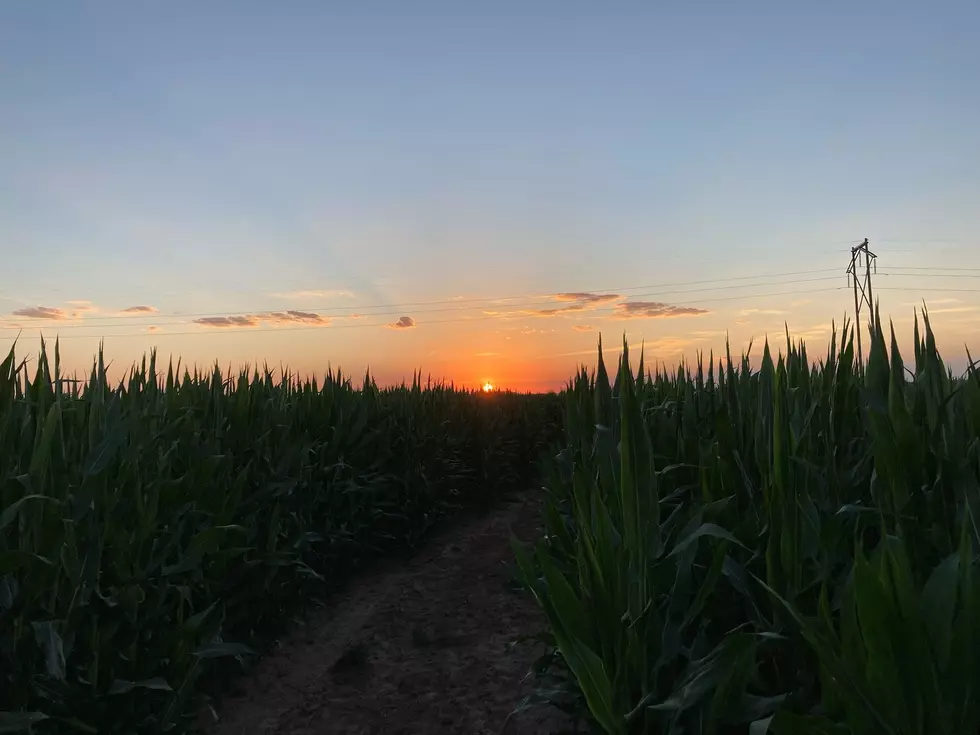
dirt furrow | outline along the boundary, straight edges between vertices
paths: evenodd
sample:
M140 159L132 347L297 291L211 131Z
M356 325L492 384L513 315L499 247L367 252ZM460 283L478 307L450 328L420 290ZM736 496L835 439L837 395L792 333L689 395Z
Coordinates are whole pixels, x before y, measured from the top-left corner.
M522 735L556 733L563 722L558 712L522 713L503 726L513 708L531 688L525 674L541 650L530 644L510 645L519 637L539 630L544 622L533 601L514 589L512 556L508 542L512 532L525 540L535 536L539 516L536 501L523 500L445 532L409 562L390 564L352 586L334 605L315 615L258 664L243 683L239 694L225 700L218 709L219 721L206 728L215 735L304 735L342 733L354 735L465 734Z

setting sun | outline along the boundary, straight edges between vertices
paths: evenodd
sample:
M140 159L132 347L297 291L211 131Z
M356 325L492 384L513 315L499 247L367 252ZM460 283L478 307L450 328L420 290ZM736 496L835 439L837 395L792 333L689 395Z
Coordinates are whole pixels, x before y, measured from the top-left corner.
M482 389L483 392L492 392L494 389L494 385L490 382L488 381L483 384Z

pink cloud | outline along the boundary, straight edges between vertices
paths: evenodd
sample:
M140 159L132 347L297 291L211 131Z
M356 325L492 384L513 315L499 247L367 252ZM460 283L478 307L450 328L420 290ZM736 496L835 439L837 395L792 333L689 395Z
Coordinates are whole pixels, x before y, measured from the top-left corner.
M587 292L567 292L554 295L555 300L566 302L579 302L583 304L598 304L612 302L622 297L617 294L599 294Z
M416 324L413 318L408 316L402 316L394 323L387 325L389 328L400 329L407 329L414 328Z
M69 318L69 314L60 308L52 307L39 306L35 307L29 307L16 310L11 313L16 316L35 319L60 320L64 320Z
M200 326L219 328L249 328L258 326L263 322L269 322L277 324L288 323L294 323L323 326L329 325L330 319L317 313L294 310L227 316L201 317L193 321Z
M676 306L660 302L637 301L635 302L624 302L616 306L616 317L621 318L666 318L684 316L692 316L706 314L708 310L692 307Z
M257 319L250 315L243 315L239 316L227 316L205 317L195 319L194 323L207 327L224 328L247 327L256 327L259 323Z

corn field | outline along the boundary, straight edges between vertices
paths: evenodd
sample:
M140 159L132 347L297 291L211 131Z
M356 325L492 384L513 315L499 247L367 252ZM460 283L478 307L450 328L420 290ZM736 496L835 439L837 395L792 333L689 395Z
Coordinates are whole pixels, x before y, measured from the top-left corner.
M63 378L56 344L52 364L44 345L32 371L11 352L0 365L0 732L150 733L185 730L201 696L235 674L257 643L268 642L306 598L331 590L370 559L391 550L413 548L443 517L457 509L488 504L530 484L538 452L558 437L560 413L557 396L483 395L415 380L411 386L380 390L368 375L359 389L337 371L320 383L264 373L182 372L171 365L160 374L153 354L116 386L109 383L101 354L86 382Z
M546 536L531 548L515 543L523 579L547 615L549 652L536 666L539 690L525 705L547 700L582 718L593 731L621 735L640 733L746 733L750 735L978 735L980 729L980 372L974 362L963 377L952 375L938 354L927 312L922 333L916 318L913 361L905 364L893 334L874 333L866 366L854 359L853 332L846 323L820 360L812 363L804 344L786 339L785 353L774 357L766 343L759 370L752 370L747 356L682 365L673 373L631 369L626 343L611 387L601 356L594 375L581 370L564 396L564 437L552 460L545 462Z
M852 329L845 323L817 362L789 338L775 357L766 343L758 370L747 355L702 358L673 372L632 368L626 343L612 381L600 356L594 374L581 369L560 397L472 393L415 378L410 386L381 390L368 374L358 388L338 371L320 383L260 372L159 372L154 354L112 385L100 355L87 381L66 380L43 346L33 370L10 353L0 365L0 732L182 733L196 709L274 637L309 598L335 588L375 556L417 546L437 523L462 507L480 507L542 479L546 495L543 537L533 546L514 545L522 579L546 614L548 652L535 665L538 688L522 707L550 701L595 732L745 735L978 735L980 725L980 369L953 376L938 353L927 313L915 326L913 360L906 366L893 334L873 333L866 366L855 360Z

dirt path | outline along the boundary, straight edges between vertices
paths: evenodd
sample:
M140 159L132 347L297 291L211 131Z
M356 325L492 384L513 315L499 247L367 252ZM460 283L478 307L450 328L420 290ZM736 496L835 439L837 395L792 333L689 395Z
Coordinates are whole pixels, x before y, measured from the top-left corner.
M225 700L220 709L221 721L208 728L215 735L310 735L323 733L417 735L547 734L559 731L562 720L555 712L524 713L503 727L509 713L530 688L524 676L541 649L528 644L509 646L517 637L542 629L544 620L533 601L514 589L510 534L529 540L538 532L538 503L523 500L442 534L411 561L382 569L352 587L333 608L316 616L257 665L238 696Z

